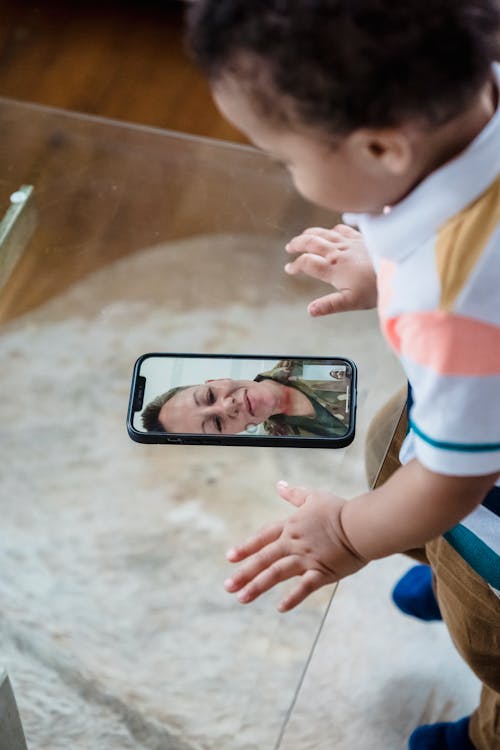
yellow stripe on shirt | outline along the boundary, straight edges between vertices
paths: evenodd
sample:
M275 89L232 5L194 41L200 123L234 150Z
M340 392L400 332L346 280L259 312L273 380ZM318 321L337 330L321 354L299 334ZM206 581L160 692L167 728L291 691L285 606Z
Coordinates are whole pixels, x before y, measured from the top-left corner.
M487 245L490 238L500 220L500 175L479 198L453 217L439 230L436 245L436 264L441 284L440 310L451 311L458 296Z

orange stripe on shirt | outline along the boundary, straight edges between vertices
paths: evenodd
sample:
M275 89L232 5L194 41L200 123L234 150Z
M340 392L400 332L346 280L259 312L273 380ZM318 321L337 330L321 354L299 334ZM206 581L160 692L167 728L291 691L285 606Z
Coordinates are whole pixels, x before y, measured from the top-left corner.
M500 375L500 327L463 316L456 315L442 311L409 313L382 320L382 328L391 345L400 356L406 357L443 375L483 376Z

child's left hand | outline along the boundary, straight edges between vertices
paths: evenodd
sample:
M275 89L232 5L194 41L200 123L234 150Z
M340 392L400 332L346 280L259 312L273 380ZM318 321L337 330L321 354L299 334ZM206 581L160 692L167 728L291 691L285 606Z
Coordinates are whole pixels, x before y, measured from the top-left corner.
M310 594L324 585L334 582L357 571L366 564L351 546L343 531L340 516L341 510L346 501L330 492L290 486L283 482L278 482L278 492L282 498L297 506L298 510L283 521L267 526L243 544L228 551L227 558L232 562L248 561L224 584L227 592L236 593L240 603L249 603L278 583L295 576L301 576L300 581L293 591L279 604L279 611L287 611L298 605Z

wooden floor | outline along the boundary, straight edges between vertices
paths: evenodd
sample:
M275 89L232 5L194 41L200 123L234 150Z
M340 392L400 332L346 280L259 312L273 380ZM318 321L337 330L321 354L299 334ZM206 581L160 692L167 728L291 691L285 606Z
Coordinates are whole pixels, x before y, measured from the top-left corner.
M19 99L87 113L222 139L244 141L243 137L224 121L214 107L206 81L187 56L183 42L183 3L167 0L99 0L25 0L21 3L3 1L0 16L0 96Z

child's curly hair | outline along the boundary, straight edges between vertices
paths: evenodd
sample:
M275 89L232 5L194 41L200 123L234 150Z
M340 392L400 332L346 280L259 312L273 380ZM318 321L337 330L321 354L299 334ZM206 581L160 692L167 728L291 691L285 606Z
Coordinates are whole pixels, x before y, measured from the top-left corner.
M443 124L461 112L489 76L492 62L499 57L500 0L314 0L197 0L190 10L188 20L188 40L195 57L215 85L226 74L234 74L259 109L277 125L318 127L333 137L345 135L360 127L388 127L419 120L428 126Z

